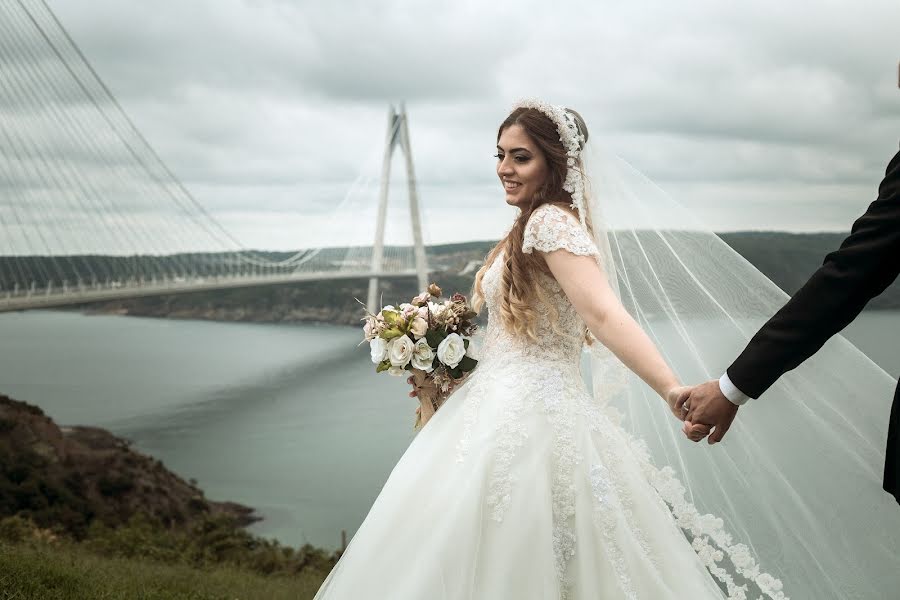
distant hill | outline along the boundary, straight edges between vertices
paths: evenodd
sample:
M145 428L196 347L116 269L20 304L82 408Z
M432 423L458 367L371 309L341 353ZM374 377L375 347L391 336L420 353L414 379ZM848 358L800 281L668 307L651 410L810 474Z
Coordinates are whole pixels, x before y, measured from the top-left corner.
M367 292L367 279L354 280L322 281L134 299L77 307L83 311L174 318L194 318L231 321L280 322L296 322L311 321L357 325L364 312L354 298L364 299ZM827 254L838 248L846 233L729 232L720 234L721 238L788 294L794 294L820 265ZM495 241L474 241L461 243L436 245L426 248L433 279L449 292L459 291L466 294L470 291L476 271ZM415 278L382 281L384 304L409 299L418 292ZM868 309L900 309L900 284L895 284L870 303ZM270 253L274 260L293 253ZM341 249L331 249L332 254L339 255ZM101 261L105 257L90 257Z
M719 237L763 273L780 288L790 295L794 294L822 264L826 255L839 248L848 233L797 233L762 231L718 233ZM482 258L496 242L485 241L443 245L429 247L429 256L439 263L456 254L469 254L472 259ZM900 279L881 295L870 302L866 309L900 309Z
M751 263L788 294L793 295L821 265L826 255L839 248L847 233L818 233L800 234L781 232L732 232L719 234L722 239ZM893 309L900 308L900 283L896 282L868 304L867 309Z

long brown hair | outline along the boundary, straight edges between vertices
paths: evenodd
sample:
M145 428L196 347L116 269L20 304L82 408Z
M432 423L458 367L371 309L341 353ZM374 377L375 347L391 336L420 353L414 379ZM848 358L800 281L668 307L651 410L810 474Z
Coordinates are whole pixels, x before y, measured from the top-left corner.
M571 194L563 189L567 170L567 153L560 139L560 135L553 120L538 109L521 107L513 110L500 126L497 135L498 142L504 130L513 125L520 125L546 158L548 169L547 178L528 203L520 207L521 211L508 234L488 253L485 262L476 275L471 293L473 308L479 312L484 302L483 291L481 285L484 274L501 250L505 250L501 284L501 298L499 310L502 323L510 331L537 340L537 320L536 301L544 296L534 277L539 271L549 275L549 270L543 258L537 253L523 253L522 248L525 227L533 211L543 204L558 203L568 206L572 201ZM582 117L573 109L565 109L574 116L579 129L587 142L588 132ZM551 309L551 325L555 326L558 315L553 312L553 303L548 303ZM575 168L582 168L579 160Z

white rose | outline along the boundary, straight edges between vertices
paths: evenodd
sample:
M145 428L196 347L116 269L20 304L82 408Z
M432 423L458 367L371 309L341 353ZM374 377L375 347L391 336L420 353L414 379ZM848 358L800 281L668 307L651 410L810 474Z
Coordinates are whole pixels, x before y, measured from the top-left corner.
M430 373L433 369L432 363L434 358L434 352L425 339L420 339L414 344L414 348L411 361L413 367Z
M388 342L384 339L380 337L375 337L370 342L371 359L373 363L378 364L387 358L387 350Z
M450 368L455 368L466 354L466 351L463 338L458 333L451 333L445 339L441 341L437 349L437 355L439 360Z
M402 335L389 342L388 347L388 358L392 366L397 367L404 367L409 363L412 356L414 344L412 340L407 335Z
M395 376L403 376L405 372L405 368L392 366L387 369L388 374Z

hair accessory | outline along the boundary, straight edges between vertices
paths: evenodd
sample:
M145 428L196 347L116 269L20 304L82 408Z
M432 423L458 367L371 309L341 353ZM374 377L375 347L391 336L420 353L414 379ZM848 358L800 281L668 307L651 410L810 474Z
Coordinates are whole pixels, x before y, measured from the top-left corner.
M578 129L577 123L573 114L566 110L564 106L551 104L537 99L526 99L518 102L513 106L513 111L517 108L530 108L539 110L550 118L556 126L560 139L567 154L567 171L563 189L571 194L572 200L571 207L575 209L583 226L586 226L586 212L584 204L584 194L585 184L582 172L576 165L586 138Z

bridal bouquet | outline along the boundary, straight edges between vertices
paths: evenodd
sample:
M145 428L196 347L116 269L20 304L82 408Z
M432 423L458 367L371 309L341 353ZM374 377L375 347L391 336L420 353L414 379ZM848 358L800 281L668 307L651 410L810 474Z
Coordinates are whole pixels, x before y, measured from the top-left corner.
M369 342L372 362L376 364L376 372L387 372L392 375L401 376L410 371L417 389L420 405L416 410L415 429L423 425L439 407L449 390L477 366L477 361L467 354L470 338L478 327L473 321L476 315L462 294L456 293L442 303L438 301L442 293L442 289L432 282L427 289L407 303L384 306L377 315L369 313L363 319L365 341Z

